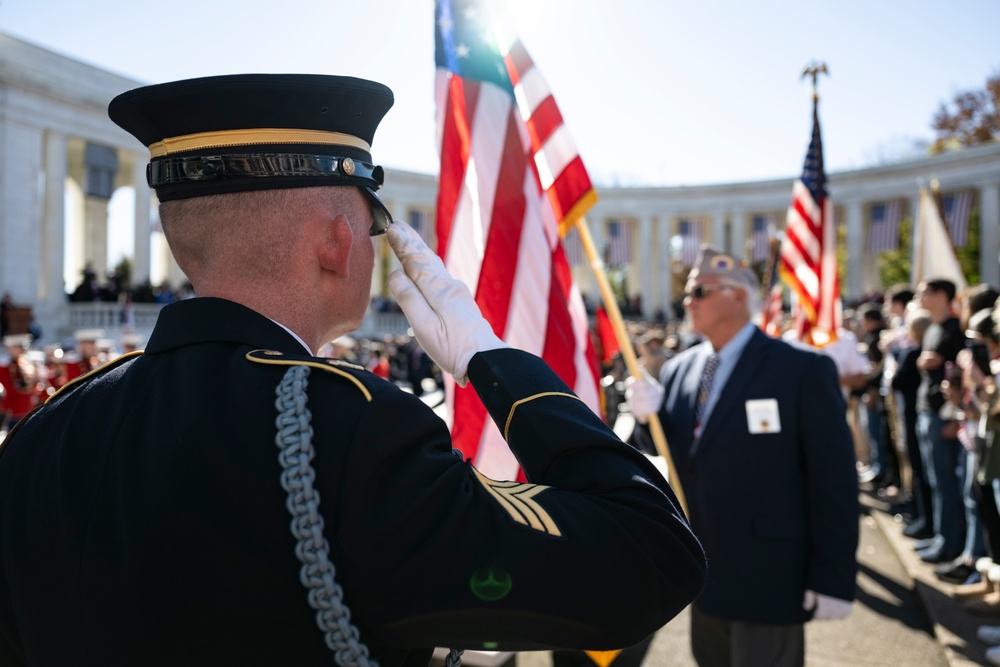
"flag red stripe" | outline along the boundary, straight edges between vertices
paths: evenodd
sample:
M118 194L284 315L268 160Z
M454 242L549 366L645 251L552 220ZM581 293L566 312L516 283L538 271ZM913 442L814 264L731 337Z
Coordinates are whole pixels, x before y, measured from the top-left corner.
M514 283L513 276L517 273L518 252L526 207L523 186L527 165L516 124L515 112L512 106L508 116L507 130L502 154L500 173L497 184L490 226L476 294L476 299L484 316L493 326L495 333L502 338L506 332L507 320Z
M815 221L807 211L801 199L797 198L793 201L794 210L798 213L805 225L803 231L809 231L813 237L819 238L821 231L820 226L817 221Z
M807 267L813 272L816 273L818 269L817 261L812 257L810 252L807 250L806 245L798 233L798 230L791 228L786 231L786 240L797 249ZM794 266L783 256L783 260L790 269L794 271Z
M467 82L456 76L449 76L446 106L440 151L440 171L436 215L437 252L442 258L446 256L456 209L462 189L471 146L470 120L474 114L480 88L479 83Z
M562 117L553 97L549 95L532 111L532 115L527 124L533 151L538 151L551 136L563 123Z
M566 307L572 283L572 277L561 245L557 244L551 267L551 279L549 291L548 318L545 343L543 349L543 357L564 382L571 387L576 385L575 351L577 347L571 317Z
M522 74L535 66L523 43L519 40L515 40L505 57L505 61L511 81L514 86L518 85Z
M455 416L452 432L452 443L455 448L460 450L467 459L475 461L478 451L482 433L488 417L488 412L472 386L468 383L464 388L454 385L453 412Z
M573 206L592 189L591 181L580 156L576 156L556 179L547 192L551 204L557 220L560 220L571 212Z

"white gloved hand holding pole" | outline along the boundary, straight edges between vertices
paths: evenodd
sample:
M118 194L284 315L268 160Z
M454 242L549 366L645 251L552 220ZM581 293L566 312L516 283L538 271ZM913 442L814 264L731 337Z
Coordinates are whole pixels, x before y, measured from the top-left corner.
M388 227L388 242L404 268L392 272L388 279L390 290L412 327L420 345L442 370L451 374L460 386L466 385L468 363L477 352L508 347L493 331L491 326L482 315L468 287L448 273L441 260L406 223L396 221Z
M626 386L626 401L630 410L639 424L647 424L649 415L658 413L664 398L664 390L662 385L648 374L644 369L640 369L643 377L640 381L632 376L628 377L625 382Z

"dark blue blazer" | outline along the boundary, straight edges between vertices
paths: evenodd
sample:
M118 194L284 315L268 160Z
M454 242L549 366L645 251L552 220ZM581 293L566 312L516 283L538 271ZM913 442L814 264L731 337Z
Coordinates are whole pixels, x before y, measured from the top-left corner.
M711 348L707 342L689 349L664 365L660 378L665 388L665 400L659 415L689 508L692 526L702 541L709 562L708 583L695 603L705 612L730 619L777 624L800 623L811 616L801 608L805 589L847 600L854 599L858 532L858 490L853 446L845 415L845 406L832 360L823 354L768 337L758 330L753 334L721 392L698 441L693 440L693 409L702 371ZM750 434L745 402L752 399L777 399L780 432Z

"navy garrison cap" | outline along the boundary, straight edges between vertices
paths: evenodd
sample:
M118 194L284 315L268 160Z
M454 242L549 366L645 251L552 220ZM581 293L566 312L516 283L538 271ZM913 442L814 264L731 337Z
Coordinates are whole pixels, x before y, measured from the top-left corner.
M759 282L754 271L732 257L721 252L717 247L704 243L700 248L699 254L694 266L689 274L689 279L693 279L699 276L715 276L722 282L742 287L749 293L756 293L759 288Z
M393 103L392 90L379 83L351 77L298 74L246 74L199 78L143 87L123 93L110 101L109 117L150 149L147 180L161 202L207 195L256 190L339 185L360 187L371 200L375 220L370 233L383 233L392 219L375 192L383 183L383 168L372 163L371 144L378 124Z

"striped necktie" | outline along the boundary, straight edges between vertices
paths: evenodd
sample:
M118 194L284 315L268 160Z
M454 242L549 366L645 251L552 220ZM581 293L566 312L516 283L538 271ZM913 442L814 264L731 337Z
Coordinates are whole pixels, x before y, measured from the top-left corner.
M708 358L702 374L696 402L694 415L696 427L701 424L702 416L712 390L716 372L719 362L719 354L713 353Z

